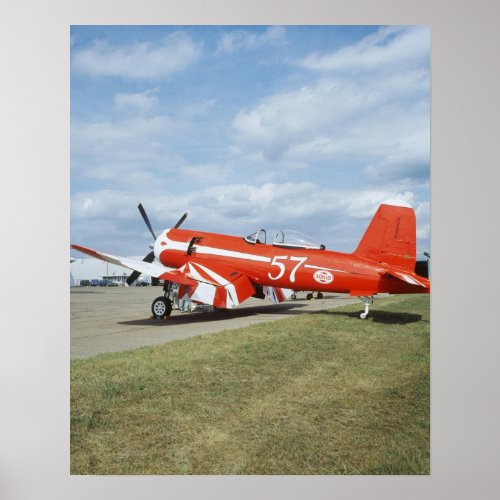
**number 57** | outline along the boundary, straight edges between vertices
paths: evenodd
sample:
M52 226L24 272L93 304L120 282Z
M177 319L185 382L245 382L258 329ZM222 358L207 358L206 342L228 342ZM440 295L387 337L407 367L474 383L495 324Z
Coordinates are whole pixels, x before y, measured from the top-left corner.
M289 279L291 283L295 283L295 275L299 267L304 264L308 257L300 257L276 256L272 259L271 266L277 266L279 269L277 276L272 276L271 273L268 273L268 277L273 280L277 280L284 276L286 270L284 262L279 262L279 260L285 260L289 259L290 261L299 262L294 267L290 273Z

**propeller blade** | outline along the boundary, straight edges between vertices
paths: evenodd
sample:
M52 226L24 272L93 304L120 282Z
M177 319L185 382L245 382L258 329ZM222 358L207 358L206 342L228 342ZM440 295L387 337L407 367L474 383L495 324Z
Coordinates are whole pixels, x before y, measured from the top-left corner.
M188 212L184 213L182 217L179 220L174 227L174 228L178 228L184 221L187 217L188 213L186 213Z
M156 236L152 228L151 224L147 215L141 203L140 205L139 203L138 208L148 228L153 236L153 237L156 242Z
M129 286L135 281L136 281L141 274L139 271L133 271L131 275L127 278L126 282ZM155 258L154 251L152 251L142 259L144 260L142 261L150 263L153 262L154 258Z
M137 271L133 271L131 275L127 278L126 283L129 287L141 274L141 273Z
M143 259L143 261L148 263L152 263L155 258L154 251L151 251L150 253L146 255Z

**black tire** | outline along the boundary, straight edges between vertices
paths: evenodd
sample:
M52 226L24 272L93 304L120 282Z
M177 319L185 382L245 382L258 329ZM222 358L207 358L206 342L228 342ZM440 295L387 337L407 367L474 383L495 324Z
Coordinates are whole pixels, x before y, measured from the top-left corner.
M154 299L151 309L154 319L162 319L167 316L170 316L172 309L172 305L171 300L161 296Z
M316 296L317 299L321 299L323 298L323 294L320 292L318 292Z
M313 298L313 294L312 293L308 293L306 297L307 300L311 300Z
M297 296L296 293L293 293L290 298L293 300L296 300Z

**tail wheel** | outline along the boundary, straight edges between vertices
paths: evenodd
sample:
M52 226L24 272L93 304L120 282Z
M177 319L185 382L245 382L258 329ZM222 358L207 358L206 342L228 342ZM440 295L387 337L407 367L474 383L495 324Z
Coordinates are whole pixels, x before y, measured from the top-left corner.
M155 299L152 304L152 314L155 319L162 319L167 316L170 316L172 309L172 304L171 300L161 296Z

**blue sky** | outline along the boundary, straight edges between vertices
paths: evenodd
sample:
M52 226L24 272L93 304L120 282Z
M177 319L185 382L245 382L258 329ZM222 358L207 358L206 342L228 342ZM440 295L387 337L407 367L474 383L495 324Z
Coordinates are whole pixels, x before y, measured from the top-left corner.
M71 242L122 255L146 255L151 238L136 207L142 201L156 230L172 226L186 210L190 215L182 227L239 235L250 234L260 227L302 230L335 251L353 251L380 202L390 199L405 201L417 211L417 249L429 250L430 222L430 97L429 28L420 26L72 26L71 31Z

